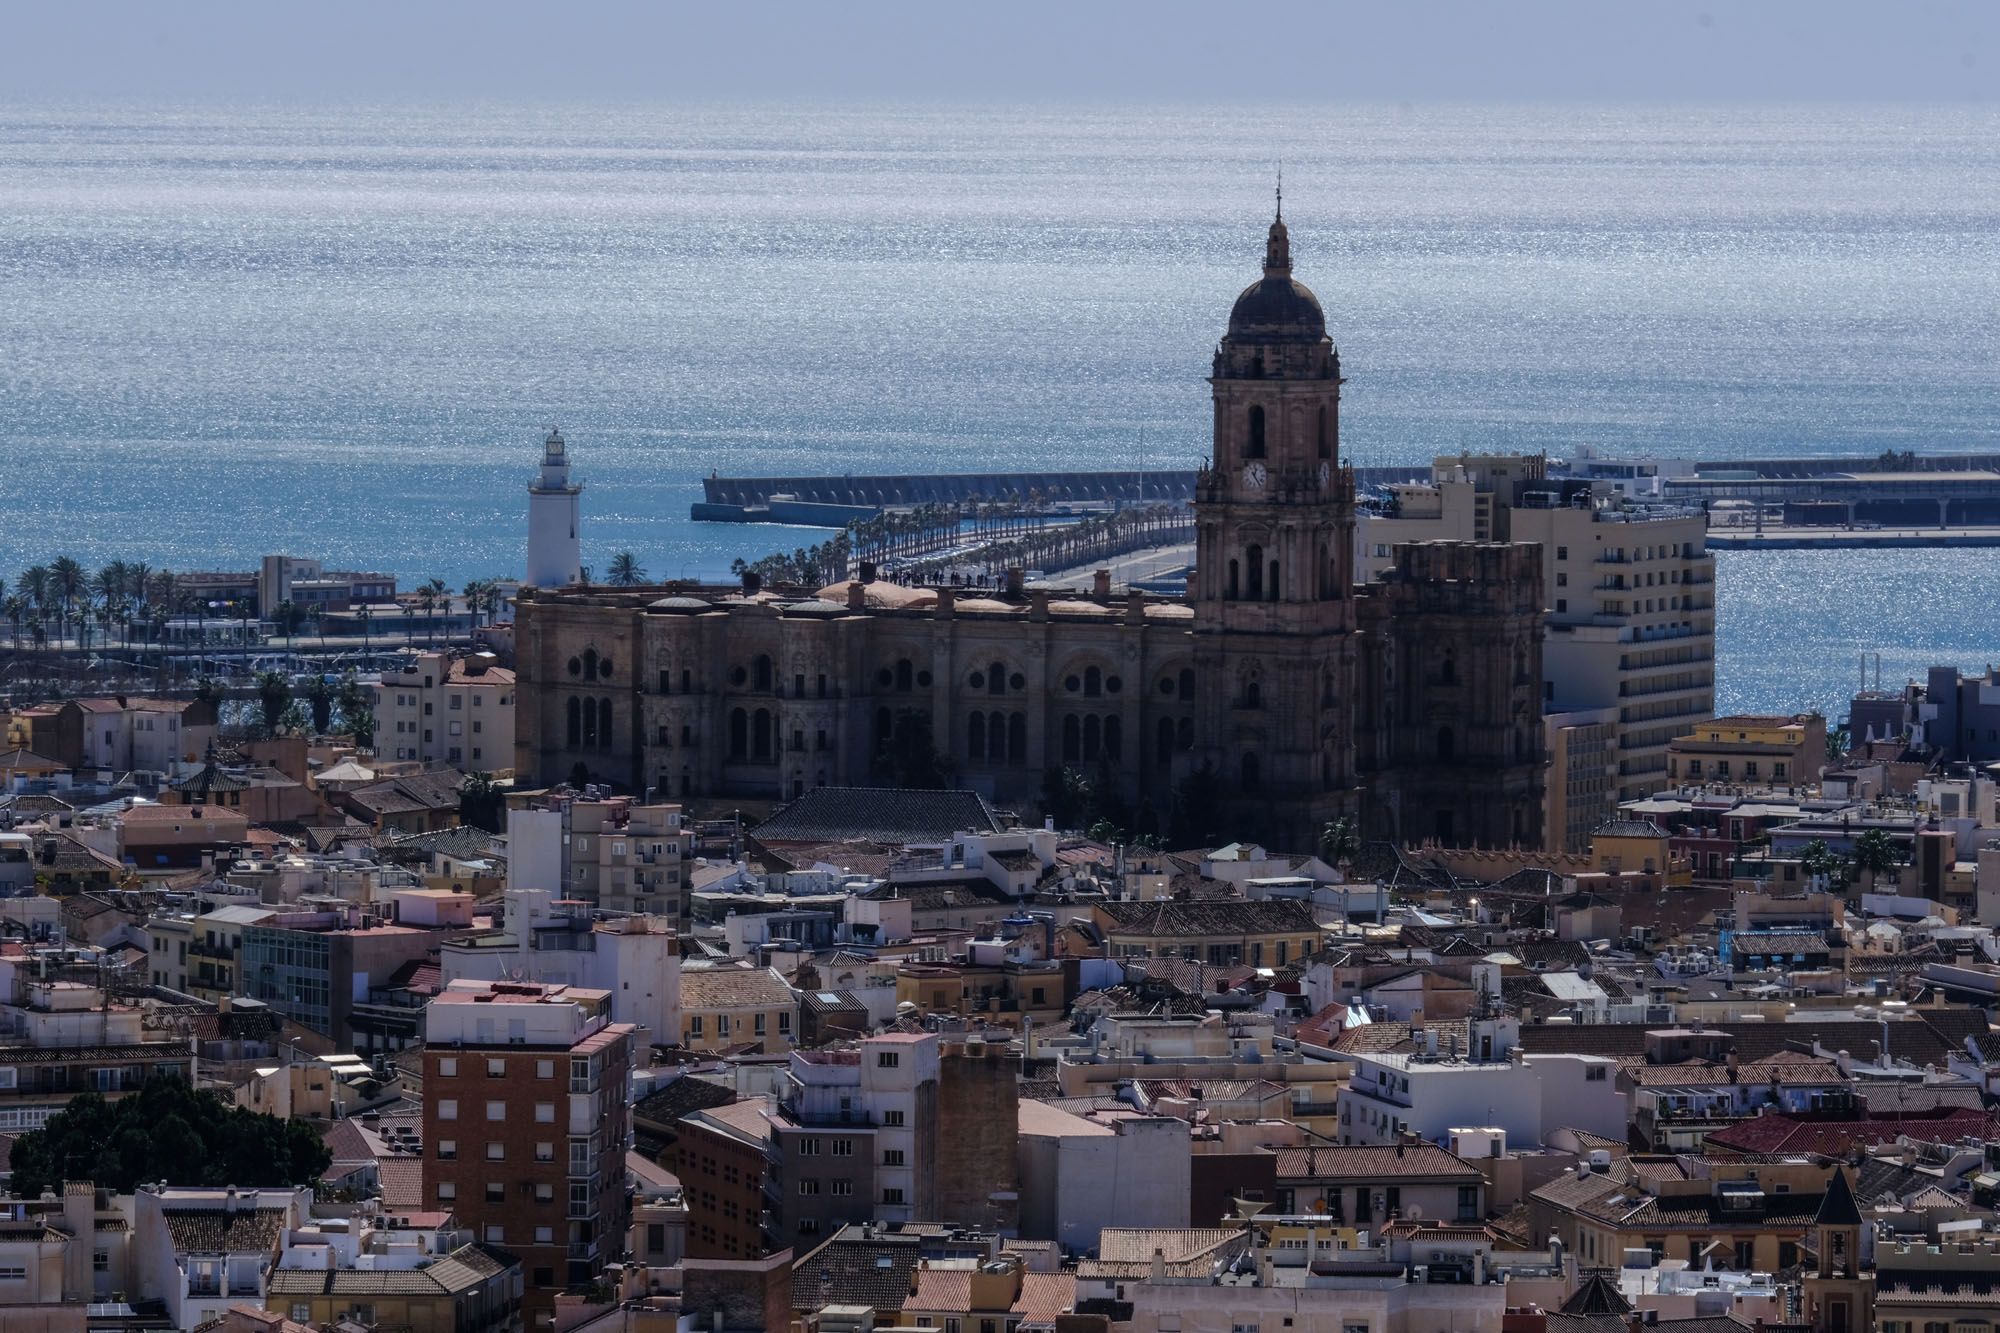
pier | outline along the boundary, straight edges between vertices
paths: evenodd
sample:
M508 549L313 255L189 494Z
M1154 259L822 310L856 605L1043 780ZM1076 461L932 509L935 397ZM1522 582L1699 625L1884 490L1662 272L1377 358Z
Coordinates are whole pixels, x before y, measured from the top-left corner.
M969 473L920 475L865 475L766 477L726 477L714 474L701 480L705 497L691 506L692 519L733 522L774 522L833 527L889 509L930 504L1001 503L1051 511L1073 506L1107 507L1193 500L1196 473L1191 470L1132 470ZM1358 487L1426 479L1429 467L1373 467L1354 469Z

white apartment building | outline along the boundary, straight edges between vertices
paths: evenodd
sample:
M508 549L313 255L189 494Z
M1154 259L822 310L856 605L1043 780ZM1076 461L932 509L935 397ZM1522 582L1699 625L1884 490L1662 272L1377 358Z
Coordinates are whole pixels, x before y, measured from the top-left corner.
M940 1041L935 1033L892 1033L866 1038L859 1043L858 1060L826 1059L795 1053L780 1084L779 1099L789 1116L801 1126L867 1126L873 1133L858 1137L876 1153L873 1171L876 1194L873 1216L877 1222L908 1222L936 1217L937 1096L940 1074Z
M204 702L118 696L77 699L68 706L80 713L80 767L122 774L135 771L173 773L183 764L199 763L217 733L213 706Z
M1563 713L1616 708L1616 800L1636 799L1662 788L1667 782L1667 743L1714 715L1714 559L1706 547L1708 516L1697 505L1628 499L1603 480L1552 478L1540 456L1475 456L1434 460L1432 481L1392 486L1389 512L1358 516L1356 579L1373 578L1392 564L1395 543L1430 540L1537 542L1544 550L1544 603L1549 615L1543 655L1545 712Z
M640 1028L637 1044L671 1044L679 1039L681 978L678 938L667 918L640 914L601 920L557 902L544 890L510 888L503 892L504 912L501 928L447 939L440 946L441 981L447 985L455 981L527 981L609 992L612 1022Z
M263 1306L286 1232L304 1224L311 1210L311 1188L250 1190L170 1187L158 1190L143 1188L136 1193L132 1243L132 1266L140 1296L164 1301L170 1321L185 1333L220 1317L233 1305Z
M395 759L451 766L469 772L492 772L513 767L515 672L499 665L491 653L477 653L462 657L436 651L421 652L405 671L385 674L375 687L376 752Z
M1360 1145L1394 1144L1406 1132L1429 1142L1443 1142L1453 1129L1471 1125L1503 1129L1508 1142L1538 1144L1558 1128L1578 1129L1624 1141L1630 1104L1617 1085L1615 1059L1583 1055L1510 1052L1510 1057L1483 1060L1432 1054L1355 1054L1355 1073L1336 1099L1340 1143Z
M628 797L600 800L567 799L549 807L510 811L508 827L508 880L510 887L541 889L609 911L666 915L684 933L688 927L689 895L687 868L692 842L680 805L637 805Z

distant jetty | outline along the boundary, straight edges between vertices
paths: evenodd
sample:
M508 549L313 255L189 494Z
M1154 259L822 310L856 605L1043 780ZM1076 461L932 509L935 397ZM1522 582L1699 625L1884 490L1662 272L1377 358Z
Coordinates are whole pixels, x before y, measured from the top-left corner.
M922 475L863 475L768 477L726 477L714 474L703 479L704 499L691 506L691 518L701 521L787 523L836 528L891 508L933 504L1003 503L1053 511L1076 506L1101 507L1193 500L1196 473L1192 470L970 473ZM1423 480L1429 476L1429 467L1356 468L1357 485L1364 486Z

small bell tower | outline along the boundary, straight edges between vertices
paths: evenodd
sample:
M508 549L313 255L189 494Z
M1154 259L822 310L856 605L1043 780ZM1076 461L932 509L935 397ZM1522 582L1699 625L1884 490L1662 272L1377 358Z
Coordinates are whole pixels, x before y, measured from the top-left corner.
M1848 1180L1847 1167L1836 1166L1813 1224L1817 1249L1816 1267L1802 1282L1807 1317L1815 1333L1871 1333L1875 1326L1876 1277L1863 1252L1864 1226Z

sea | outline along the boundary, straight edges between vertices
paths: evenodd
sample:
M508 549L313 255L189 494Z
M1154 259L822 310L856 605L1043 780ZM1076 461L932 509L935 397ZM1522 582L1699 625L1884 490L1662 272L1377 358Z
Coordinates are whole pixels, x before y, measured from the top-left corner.
M1533 450L1706 457L2000 450L2000 109L1972 106L496 106L0 106L0 578L61 554L174 568L242 568L273 551L458 584L521 571L526 488L548 426L561 424L584 483L586 564L632 549L652 577L720 576L731 560L811 543L822 531L692 523L702 474L1192 466L1207 448L1207 361L1236 292L1256 276L1280 171L1298 276L1320 294L1347 373L1341 446L1355 463L1420 463L1441 452ZM1718 579L1719 708L1841 712L1870 652L1889 686L1939 661L1975 668L2000 655L2000 551L1724 554Z

